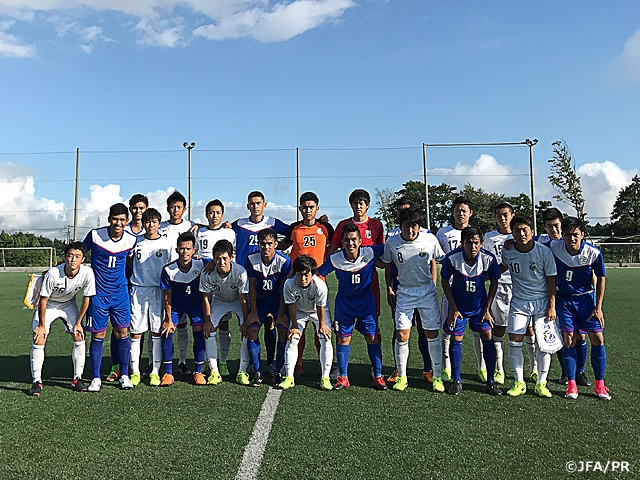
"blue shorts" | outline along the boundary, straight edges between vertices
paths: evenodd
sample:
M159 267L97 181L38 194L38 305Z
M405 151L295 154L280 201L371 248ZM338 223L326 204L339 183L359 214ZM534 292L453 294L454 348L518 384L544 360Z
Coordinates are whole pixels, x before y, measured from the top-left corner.
M89 307L86 316L86 331L96 333L106 331L109 317L114 328L129 328L131 318L130 305L130 301L128 291L124 290L122 294L114 295L96 295L91 298Z
M280 303L279 303L267 304L258 304L257 308L258 318L258 322L254 322L248 325L249 328L260 328L264 323L270 314L273 318L275 322L278 317L278 313L280 308ZM281 325L276 323L276 328L287 330L289 326ZM285 308L285 314L288 319L289 315L288 308Z
M556 313L558 318L561 331L568 333L578 331L579 333L590 332L602 332L603 328L595 317L589 318L595 308L595 294L593 293L577 296L567 296L557 295L556 304Z
M376 304L373 294L370 293L363 298L343 297L338 294L335 301L334 322L334 326L335 332L338 337L351 337L354 326L356 330L365 336L376 336L379 332L376 311Z
M464 334L467 324L468 323L471 330L475 332L487 331L492 329L492 328L488 321L483 319L481 313L470 316L463 316L463 318L457 318L454 328L451 330L448 319L445 321L443 327L443 331L448 334L455 336L461 336Z
M203 310L201 304L185 311L175 310L172 309L171 314L171 320L174 325L178 325L179 321L185 313L189 317L191 326L202 326L204 322L204 317Z

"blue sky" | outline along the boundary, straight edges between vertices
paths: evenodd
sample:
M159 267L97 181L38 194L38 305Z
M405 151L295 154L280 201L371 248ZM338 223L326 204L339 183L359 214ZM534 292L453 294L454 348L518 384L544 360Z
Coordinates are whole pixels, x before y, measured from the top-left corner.
M354 187L399 189L404 181L421 178L421 143L522 141L526 138L540 139L534 150L537 198L551 199L553 192L546 179L553 140L565 139L575 157L592 221L605 221L617 194L638 170L640 91L640 6L635 2L616 2L615 8L603 2L455 2L358 0L137 0L0 0L0 228L54 234L72 221L75 148L81 148L81 234L105 220L108 206L137 192L149 193L153 205L160 206L171 188L187 191L186 153L181 142L197 142L193 155L194 218L202 218L202 204L217 196L229 206L228 219L243 215L247 191L263 189L271 205L267 211L288 221L295 219L295 147L301 148L302 188L318 192L323 208L334 222L349 215L346 198ZM521 148L428 149L430 180L515 193L528 190L528 152ZM34 152L68 152L38 155Z

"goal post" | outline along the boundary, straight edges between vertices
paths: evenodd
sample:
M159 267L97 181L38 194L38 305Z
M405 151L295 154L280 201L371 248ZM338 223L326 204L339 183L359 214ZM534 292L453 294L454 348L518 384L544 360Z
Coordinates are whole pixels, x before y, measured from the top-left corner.
M31 268L52 268L54 263L55 251L54 247L0 247L0 255L2 271L16 271Z

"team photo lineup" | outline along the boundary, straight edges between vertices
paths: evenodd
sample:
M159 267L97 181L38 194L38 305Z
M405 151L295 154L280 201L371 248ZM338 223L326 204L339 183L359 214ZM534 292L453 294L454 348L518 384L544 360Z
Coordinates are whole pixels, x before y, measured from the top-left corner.
M131 197L128 207L120 202L109 207L108 226L91 230L83 241L70 242L64 249L64 261L29 286L38 292L30 360L32 378L31 397L43 395L45 346L52 323L59 318L72 338L73 391L100 392L102 385L103 344L111 321L110 354L113 368L105 380L129 391L145 380L150 386L169 387L177 380L210 387L228 381L259 388L267 376L274 389L291 390L301 374L304 348L317 350L319 390L349 389L349 363L354 329L363 335L371 365L371 388L402 391L410 387L407 369L411 333L416 336L423 367L421 381L430 383L432 392L460 395L463 390L461 370L465 329L470 328L478 376L488 395L517 397L526 393L529 382L536 397L552 397L546 383L554 356L558 361L566 399L578 399L578 386L592 387L595 399L612 399L604 381L606 361L603 332L604 322L605 265L601 251L586 241L583 221L550 208L541 213L545 233L535 237L533 221L506 202L494 205L495 229L486 233L473 225L473 203L465 196L456 197L451 206L451 224L432 234L424 225L423 212L406 198L397 199L397 227L385 233L382 222L367 215L372 199L367 191L357 188L348 196L353 215L332 227L327 216L318 216L320 201L314 192L304 192L299 199L300 220L289 225L262 212L268 205L262 192L252 190L247 197L249 216L230 222L224 218L224 204L216 198L205 206L206 226L183 218L188 206L185 197L176 190L166 200L168 220L139 193ZM387 300L394 323L392 342L393 359L383 361L379 323L381 302ZM233 341L240 346L238 371L230 372L227 360ZM334 305L330 305L326 279L333 271L337 281ZM149 365L141 368L141 352L146 346ZM177 341L178 362L174 373L174 335ZM589 342L592 371L585 372ZM192 342L193 371L186 364ZM385 378L382 365L392 367L393 373ZM384 276L385 291L381 292L379 275ZM85 368L88 333L89 369Z

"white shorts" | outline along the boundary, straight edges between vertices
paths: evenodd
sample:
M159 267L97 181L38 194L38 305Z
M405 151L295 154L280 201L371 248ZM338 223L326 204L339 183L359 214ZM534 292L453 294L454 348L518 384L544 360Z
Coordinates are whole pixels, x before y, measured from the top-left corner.
M494 322L495 326L507 327L508 322L508 317L510 304L512 296L512 290L511 285L499 283L497 292L491 307L491 313L494 318Z
M548 304L548 298L532 300L525 300L512 298L510 305L508 320L508 334L522 335L526 334L527 329L530 325L532 327L537 319L546 317L546 311Z
M302 334L306 328L309 321L313 323L317 334L319 327L319 320L317 312L307 312L296 309L296 320L298 328ZM330 315L327 315L326 305L325 307L325 314L324 323L330 330L332 326L332 321Z
M429 282L421 287L408 287L398 286L396 294L395 325L396 330L407 330L412 328L414 313L417 309L420 316L422 326L424 330L439 330L441 326L441 317L438 302L438 295L433 283Z
M52 304L52 302L48 302L45 312L45 326L47 334L49 333L51 324L57 319L60 318L65 326L65 332L72 334L73 332L73 328L77 320L79 313L75 300L65 304ZM34 313L32 324L33 331L39 324L38 309Z
M131 317L130 332L133 334L141 334L146 332L150 329L152 333L160 333L162 321L164 301L163 300L163 290L159 287L154 287L132 286L130 291L131 305Z
M231 319L231 313L235 313L238 318L238 324L242 324L243 318L240 301L224 302L226 301L215 300L217 301L211 301L210 307L211 311L210 320L216 329L222 320L226 320L227 321Z

